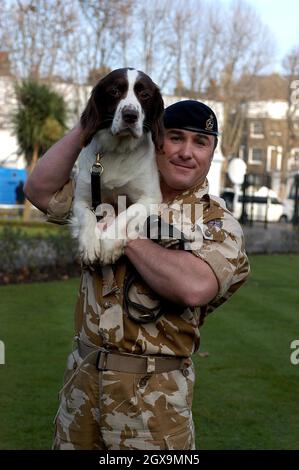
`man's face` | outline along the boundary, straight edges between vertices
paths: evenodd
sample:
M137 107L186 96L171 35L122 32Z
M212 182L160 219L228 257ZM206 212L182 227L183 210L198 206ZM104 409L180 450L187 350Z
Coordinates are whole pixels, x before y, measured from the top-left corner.
M181 129L167 129L165 135L163 151L157 155L157 164L162 177L161 186L165 190L177 190L179 191L187 189L203 182L209 170L214 151L215 138L214 136Z

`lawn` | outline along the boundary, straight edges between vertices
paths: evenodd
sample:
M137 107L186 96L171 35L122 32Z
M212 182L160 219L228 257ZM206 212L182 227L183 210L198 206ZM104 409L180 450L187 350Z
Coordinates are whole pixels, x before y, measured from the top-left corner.
M3 230L8 228L12 231L20 231L25 234L29 236L38 236L43 237L63 231L68 230L67 226L63 226L55 224L44 222L46 221L24 223L21 219L11 220L7 220L3 219L5 220L0 220L0 237L3 232Z
M194 356L197 372L197 381L194 396L194 415L198 449L299 449L299 402L298 397L299 365L295 366L290 363L290 344L293 339L299 339L298 255L283 256L255 256L251 258L252 274L250 281L228 302L211 315L202 329L202 344L201 351L210 353L207 357ZM48 449L51 444L53 426L52 421L57 408L57 392L60 387L66 356L71 344L73 310L79 279L66 281L0 287L0 340L4 341L6 348L6 366L0 365L0 449Z

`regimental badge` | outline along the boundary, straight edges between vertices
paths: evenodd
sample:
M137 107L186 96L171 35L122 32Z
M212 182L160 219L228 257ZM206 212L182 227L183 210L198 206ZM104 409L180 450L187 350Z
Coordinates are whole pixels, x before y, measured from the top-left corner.
M212 114L211 113L209 119L207 119L206 124L206 128L204 129L208 130L212 130L214 126L214 118Z
M214 228L214 227L218 229L221 229L223 225L223 221L220 219L213 219L215 220L210 220L207 224L209 228L210 229Z

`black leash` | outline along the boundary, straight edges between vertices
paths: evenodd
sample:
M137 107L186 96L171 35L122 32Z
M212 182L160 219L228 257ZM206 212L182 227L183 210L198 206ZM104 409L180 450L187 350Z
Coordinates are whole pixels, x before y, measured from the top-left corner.
M95 213L97 207L101 204L102 201L101 196L101 176L104 170L104 168L100 161L103 156L99 151L96 155L96 160L91 169L91 187L92 205L92 209ZM101 220L102 216L96 216L97 220Z
M167 306L171 305L174 309L173 304L165 299L161 298L157 306L151 308L135 302L131 300L129 295L131 287L137 282L142 280L140 275L130 262L127 275L124 282L123 301L125 311L129 317L137 323L146 324L144 323L156 322L163 314L166 310ZM144 227L144 232L149 239L153 235L152 241L158 243L167 233L167 238L170 239L176 240L180 250L184 250L184 245L187 240L184 234L171 224L167 224L160 216L152 215L147 218Z
M176 240L179 246L179 249L184 250L185 242L188 242L183 232L179 230L171 224L164 221L160 215L153 214L148 217L145 222L144 227L144 233L146 237L157 243L162 239L172 239Z
M129 293L130 289L134 283L138 280L142 280L138 272L133 268L126 277L124 285L124 296L123 301L124 305L124 309L128 316L128 317L138 323L148 323L157 321L164 312L164 303L161 299L156 307L150 308L142 305L133 301L129 297Z

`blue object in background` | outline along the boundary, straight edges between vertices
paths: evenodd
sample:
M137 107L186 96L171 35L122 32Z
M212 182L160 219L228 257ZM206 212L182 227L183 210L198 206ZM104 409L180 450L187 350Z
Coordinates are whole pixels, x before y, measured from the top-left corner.
M8 168L0 167L0 204L16 204L16 195L15 190L20 181L26 182L27 176L27 170L23 169Z

